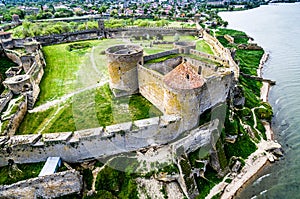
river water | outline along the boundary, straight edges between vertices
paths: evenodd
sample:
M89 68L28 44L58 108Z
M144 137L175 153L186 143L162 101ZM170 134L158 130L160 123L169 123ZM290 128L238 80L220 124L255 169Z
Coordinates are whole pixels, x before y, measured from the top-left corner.
M251 10L234 12L224 12L219 14L223 19L229 22L228 28L236 29L244 31L250 36L270 54L270 58L263 71L263 76L276 81L276 86L272 87L269 98L269 101L273 107L274 115L272 126L274 130L276 139L282 144L285 151L285 155L284 159L264 169L255 180L250 182L237 198L262 198L291 199L300 198L300 3L292 4L277 4L265 5Z

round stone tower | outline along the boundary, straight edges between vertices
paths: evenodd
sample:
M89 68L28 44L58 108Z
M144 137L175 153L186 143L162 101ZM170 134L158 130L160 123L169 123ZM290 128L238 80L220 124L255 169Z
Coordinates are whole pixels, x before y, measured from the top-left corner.
M107 57L108 63L109 80L110 87L112 91L116 97L124 96L133 94L138 92L138 83L137 64L142 63L143 59L143 51L142 47L135 45L116 45L118 46L113 46L107 49L105 53Z

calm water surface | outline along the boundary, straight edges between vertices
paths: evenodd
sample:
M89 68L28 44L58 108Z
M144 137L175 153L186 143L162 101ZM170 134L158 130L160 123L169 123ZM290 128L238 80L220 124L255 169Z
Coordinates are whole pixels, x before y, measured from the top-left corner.
M263 76L275 80L277 84L271 90L269 100L273 107L274 113L273 128L275 132L277 140L283 145L285 152L285 158L262 171L258 178L248 185L237 198L253 198L300 199L300 2L293 4L275 4L263 6L255 9L244 11L220 13L221 17L229 22L229 28L245 31L248 35L254 38L257 43L270 53L270 58L265 66Z

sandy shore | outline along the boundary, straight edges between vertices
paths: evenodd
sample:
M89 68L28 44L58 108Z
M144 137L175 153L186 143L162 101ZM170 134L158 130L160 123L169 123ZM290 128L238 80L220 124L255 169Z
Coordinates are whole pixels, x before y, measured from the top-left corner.
M221 199L227 199L234 198L239 189L240 189L253 177L269 162L273 162L275 158L273 155L267 152L270 149L277 148L281 148L281 145L274 141L274 134L269 123L267 122L262 122L266 130L267 141L263 140L257 144L258 149L248 157L245 161L245 165L240 173L236 174L231 174L232 179L231 183L226 183L225 180L213 187L210 192L206 199L210 199L215 195L222 192ZM268 96L270 88L270 82L263 82L263 85L261 89L261 97L262 101L267 102L268 100ZM258 76L262 78L262 69L264 64L267 60L269 56L266 52L261 59L259 67L257 71Z

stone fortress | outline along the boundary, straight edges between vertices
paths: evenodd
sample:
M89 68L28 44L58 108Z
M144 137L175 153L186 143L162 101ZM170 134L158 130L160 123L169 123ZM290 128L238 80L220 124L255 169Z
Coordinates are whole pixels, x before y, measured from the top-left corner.
M217 130L216 120L199 127L200 115L205 111L220 103L224 102L230 97L239 73L239 69L232 57L232 52L222 46L218 40L204 30L200 34L206 42L210 44L216 56L197 51L194 44L190 42L180 42L174 43L174 49L169 51L143 57L143 47L132 45L120 45L111 47L106 50L110 83L110 87L116 97L133 94L139 92L162 112L163 116L102 127L71 132L61 132L48 134L28 135L13 135L28 109L32 109L39 92L38 85L42 77L45 63L41 50L41 45L35 42L22 44L26 49L27 55L21 56L12 50L4 49L6 55L19 65L19 67L11 68L7 73L8 78L3 82L8 89L6 96L1 95L1 103L5 103L4 107L10 102L13 95L19 95L24 96L23 103L19 108L15 116L11 118L8 129L0 139L1 150L0 155L0 166L8 165L10 161L17 163L31 163L44 161L51 156L61 157L63 161L76 163L107 157L121 153L134 151L144 148L166 144L171 145L174 155L178 149L183 147L185 152L191 152L202 146L211 145L212 132ZM147 63L148 61L176 54L181 55L156 63ZM0 190L10 190L11 188L3 186ZM201 59L211 60L207 62L201 61ZM180 140L175 140L182 135ZM196 60L193 56L200 58ZM25 74L20 73L25 70ZM219 167L217 162L216 167Z
M165 115L180 115L182 122L182 130L189 130L195 127L199 124L200 116L203 112L219 103L224 102L228 96L230 89L233 84L234 76L231 68L221 67L191 58L183 54L196 54L199 52L195 50L195 44L184 42L179 42L174 45L176 49L169 52L171 54L177 54L181 53L184 55L169 59L162 62L150 64L143 64L143 50L141 47L132 45L122 45L110 47L106 51L108 59L108 68L110 80L110 87L116 97L126 95L130 95L139 92L154 105ZM154 58L159 58L166 55L162 53Z

